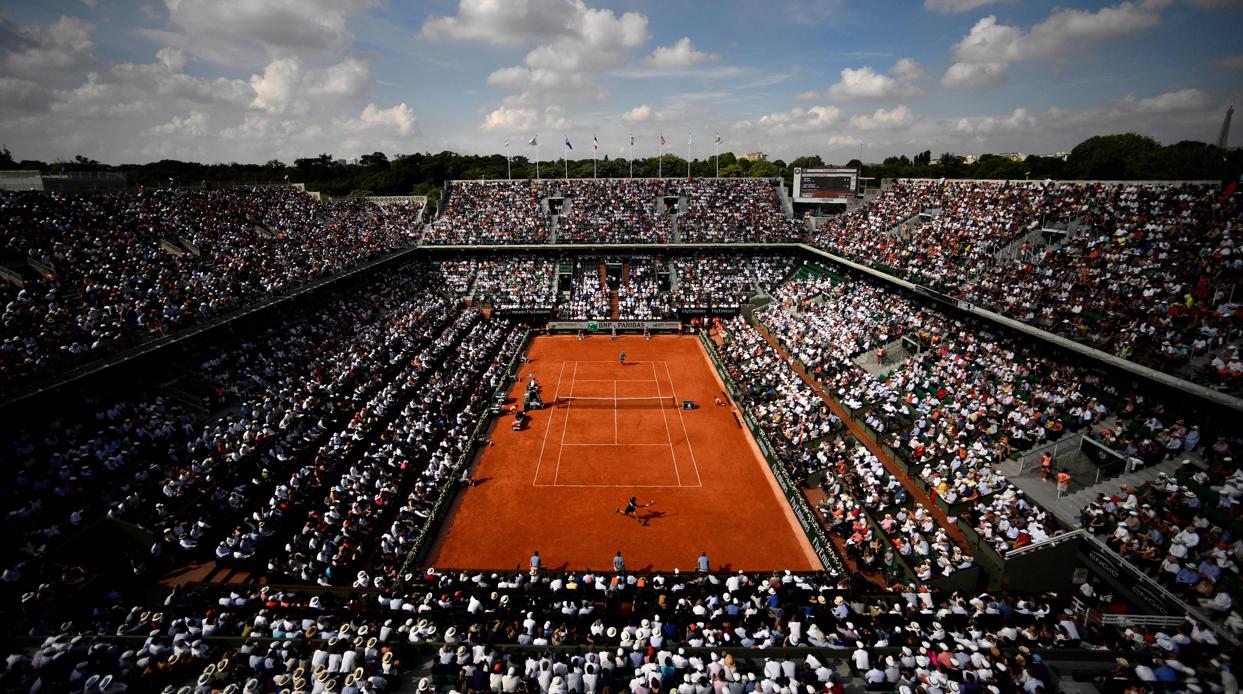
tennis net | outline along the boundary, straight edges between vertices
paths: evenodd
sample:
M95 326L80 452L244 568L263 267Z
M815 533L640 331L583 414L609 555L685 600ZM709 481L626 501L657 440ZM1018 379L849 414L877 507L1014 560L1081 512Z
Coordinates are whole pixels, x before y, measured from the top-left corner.
M595 409L654 409L673 408L677 407L676 399L672 396L612 397L582 396L561 396L554 399L554 407L590 408Z

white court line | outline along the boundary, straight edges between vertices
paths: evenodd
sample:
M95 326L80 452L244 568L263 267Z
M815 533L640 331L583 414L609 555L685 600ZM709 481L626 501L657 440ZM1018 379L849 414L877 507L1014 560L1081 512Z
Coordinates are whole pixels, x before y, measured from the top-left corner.
M680 473L676 459L676 453L672 443L671 434L666 414L662 405L661 409L662 419L666 429L668 445L670 450L676 477L678 481L678 486L681 487L681 482ZM660 386L653 363L652 364L652 373L657 386L658 397L663 397Z
M702 480L689 437L689 432L686 427L684 418L681 408L677 409L688 447L695 470L697 479L699 480L699 486L702 486ZM671 390L673 394L675 405L679 402L668 365L666 360L663 363L670 381Z
M619 420L618 409L617 381L613 380L614 389L613 400L614 408L615 438L614 445L618 444L619 429L618 418Z
M548 435L552 427L553 413L556 408L549 408L549 423L543 438L535 472L535 476L533 480L533 485L538 479L539 471L547 441ZM555 405L556 398L559 394L559 389L563 374L566 362L563 361L559 374L553 401Z
M575 363L589 364L596 363L608 363L618 365L619 361L616 359L611 360L580 360ZM653 363L648 361L628 360L624 364L629 365L647 363Z
M556 485L559 474L559 470L561 458L564 451L564 440L566 432L568 429L568 423L570 415L571 400L566 403L566 417L561 438L554 475L554 480L553 485ZM573 393L578 362L576 361L572 374L572 378L570 390L570 397L572 397Z
M585 382L646 382L644 383L652 382L650 379L581 379Z
M623 489L638 488L661 489L677 489L686 488L679 485L641 485L619 484L542 484L533 486L542 487L571 488L602 488Z
M640 446L663 447L668 447L668 444L650 443L632 443L618 444L596 443L565 443L563 447L623 447Z

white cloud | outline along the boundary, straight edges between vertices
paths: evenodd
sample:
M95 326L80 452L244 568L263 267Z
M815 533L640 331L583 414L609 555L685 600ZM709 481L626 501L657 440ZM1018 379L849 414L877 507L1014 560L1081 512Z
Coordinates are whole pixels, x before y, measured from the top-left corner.
M382 109L374 103L367 104L356 123L352 121L346 123L346 129L388 128L396 131L403 136L413 134L416 130L416 117L411 108L404 102L387 109Z
M1096 11L1062 8L1055 9L1047 19L1027 30L1017 26L1001 24L994 15L983 17L953 48L956 63L951 66L942 80L944 86L956 88L966 88L993 85L1005 80L1009 63L1019 61L1055 57L1091 44L1131 34L1156 25L1160 20L1162 11L1173 0L1129 0Z
M760 118L757 124L774 134L781 134L793 132L810 132L828 129L839 122L841 115L840 109L834 106L816 106L806 109L797 107L785 112L774 112Z
M924 91L915 83L927 76L926 72L915 60L904 58L897 62L888 75L876 73L871 67L853 68L846 68L841 71L839 81L828 88L827 94L829 98L844 100L869 99L880 99L921 95Z
M324 70L308 74L305 83L308 94L312 96L323 96L349 99L362 97L369 91L374 82L370 62L366 57L359 55L350 55L341 62Z
M988 116L974 119L960 118L955 129L968 134L988 134L996 132L1015 132L1035 127L1037 123L1035 118L1024 108L1017 108L1010 114L1003 117Z
M1008 62L961 62L951 65L942 80L943 86L954 88L973 88L991 86L1004 82L1008 74Z
M151 130L152 134L164 136L178 136L201 137L207 133L208 114L200 111L192 111L185 117L174 116L170 122L155 126Z
M627 122L638 123L646 122L652 119L654 111L650 106L643 104L628 111L622 115L622 119Z
M1143 113L1161 114L1200 110L1214 103L1212 96L1207 92L1200 89L1190 88L1166 93L1138 100L1134 95L1129 95L1118 102L1121 107Z
M0 77L0 114L8 114L16 112L35 112L46 108L50 102L52 95L51 91L34 82L11 77Z
M295 109L299 83L302 79L300 60L291 57L279 59L268 64L262 75L251 75L250 84L255 94L251 107L275 114Z
M447 38L482 42L497 45L537 44L525 54L522 64L497 69L488 76L487 84L517 93L505 98L505 106L531 108L552 94L561 100L603 97L605 93L599 76L626 63L631 51L643 45L649 38L647 16L630 11L617 16L612 10L590 8L581 0L459 0L457 15L452 17L431 17L422 27L421 36L432 39Z
M520 108L510 108L501 106L488 114L482 126L484 130L498 130L508 132L517 132L530 131L536 124L538 117L537 113L534 109Z
M45 29L32 26L20 26L0 16L0 46L4 46L2 61L5 71L17 76L46 80L50 77L78 75L95 62L94 54L95 44L91 37L95 25L75 17L62 16Z
M890 110L878 109L871 115L862 114L851 117L850 124L856 128L864 130L892 130L908 127L914 120L914 116L911 110L905 105L900 105Z
M484 42L495 45L519 45L533 41L543 41L571 33L569 19L582 8L582 3L569 0L460 0L457 15L452 17L433 16L426 20L420 31L420 36L429 39L449 39Z
M323 70L304 71L301 60L295 57L280 58L268 64L262 75L251 75L250 83L255 95L250 107L276 114L288 112L303 113L310 107L310 99L317 99L321 104L327 100L344 100L360 98L368 92L374 81L369 61L360 56L348 56L340 63Z
M164 29L140 29L139 33L167 45L180 47L198 58L222 65L243 66L288 57L312 59L338 56L352 44L353 38L347 27L349 17L378 5L377 0L197 0L164 0L168 15L169 27Z
M706 62L710 62L720 59L718 54L702 52L694 48L689 37L683 37L672 46L659 46L644 60L644 64L650 67L662 69L675 69L688 67Z
M861 144L861 140L856 137L849 135L834 135L829 138L828 142L830 146L849 146L854 147Z
M976 9L984 6L1003 1L1001 0L924 0L924 6L927 10L940 13L960 13Z

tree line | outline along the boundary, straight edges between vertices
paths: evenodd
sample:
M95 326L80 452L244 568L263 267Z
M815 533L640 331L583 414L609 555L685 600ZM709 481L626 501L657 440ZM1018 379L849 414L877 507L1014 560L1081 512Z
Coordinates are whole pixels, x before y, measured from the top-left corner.
M286 163L275 159L262 164L232 163L207 164L169 160L140 164L109 165L80 156L68 161L46 162L34 160L15 161L7 148L0 149L0 169L25 169L51 173L109 171L125 173L133 184L147 187L295 182L330 196L367 195L428 195L435 199L444 180L468 180L536 177L536 163L523 156L467 155L452 152L400 154L391 157L380 151L344 163L326 153ZM1243 154L1237 149L1224 153L1211 144L1189 141L1163 146L1149 137L1133 134L1094 136L1077 145L1066 158L1031 155L1022 161L988 153L968 164L963 156L948 152L934 159L929 149L911 158L904 155L888 157L878 164L853 159L840 166L862 169L862 176L877 180L903 177L1013 179L1185 180L1189 179L1230 180L1243 173ZM817 156L798 157L789 162L744 159L725 151L718 162L712 157L691 160L689 172L692 177L710 177L718 174L723 177L782 177L791 186L794 168L834 166ZM662 158L652 157L633 160L633 173L635 177L687 176L687 160L668 152ZM630 161L606 156L595 162L597 178L622 178L631 174ZM570 178L591 178L594 162L589 158L568 161ZM561 178L567 171L560 158L540 161L541 178Z

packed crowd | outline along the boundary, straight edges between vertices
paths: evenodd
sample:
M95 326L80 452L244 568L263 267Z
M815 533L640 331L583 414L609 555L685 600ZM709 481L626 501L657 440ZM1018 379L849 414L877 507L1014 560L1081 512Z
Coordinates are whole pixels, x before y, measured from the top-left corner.
M556 240L560 243L668 243L675 240L675 225L683 243L798 242L807 235L803 222L788 218L775 184L767 179L711 178L692 180L658 179L589 179L526 181L453 181L446 185L447 198L442 216L429 226L423 241L433 244L491 244L546 243L551 239L552 215L556 215Z
M23 279L22 286L0 281L3 334L0 338L0 388L12 388L96 359L357 264L372 257L417 243L420 204L377 205L361 200L320 201L294 187L184 189L74 195L21 192L0 196L0 263Z
M654 320L667 317L672 314L673 310L668 291L660 291L658 275L665 263L662 259L635 258L623 265L621 278L617 283L617 303L619 320Z
M608 320L613 318L615 305L617 320L658 320L667 318L673 314L674 308L668 291L661 289L660 275L665 263L664 259L647 256L635 256L622 261L611 259L600 260L587 258L575 260L569 297L563 297L558 308L558 315L565 320ZM610 274L609 266L616 269Z
M460 573L429 570L408 576L400 588L323 591L237 586L176 589L156 606L113 604L100 608L89 624L64 623L32 651L8 657L0 682L6 690L139 689L146 691L333 691L523 691L556 693L617 691L744 692L840 691L854 681L943 694L973 690L1002 694L1056 690L1055 675L1045 663L1083 649L1125 652L1117 677L1145 681L1149 664L1174 672L1168 684L1230 684L1229 667L1211 660L1222 650L1213 633L1192 620L1162 632L1105 626L1076 617L1069 595L952 594L910 586L886 595L851 595L839 579L825 574L703 574L692 572L642 576L601 573ZM430 669L410 675L430 655ZM751 655L720 650L754 648Z
M563 296L558 305L558 314L562 319L573 320L590 320L609 319L611 315L611 292L606 275L601 270L601 264L581 259L575 260L569 296Z
M816 505L830 531L839 536L844 553L859 570L882 572L887 585L899 585L913 580L926 581L971 567L972 561L948 537L940 525L906 490L877 457L850 435L841 435L833 439L820 441L816 457L821 465L818 488L823 497Z
M801 222L787 217L775 185L767 179L736 178L687 180L681 188L686 200L686 209L677 220L682 241L688 243L776 242L798 242L805 236L805 228Z
M1243 498L1243 474L1230 455L1206 465L1198 465L1187 459L1173 474L1160 473L1158 479L1137 487L1122 485L1114 495L1100 495L1083 510L1082 526L1103 537L1111 548L1191 605L1197 606L1212 618L1232 623L1232 628L1243 628L1234 599L1239 593L1240 560L1243 556L1243 540L1240 536L1243 520L1239 505Z
M823 401L784 361L766 340L739 315L721 323L717 352L741 395L740 405L754 415L792 479L803 484L812 473L822 465L816 445L821 440L832 436L842 428L842 422Z
M1226 195L1213 187L1129 184L900 181L868 205L825 222L817 232L817 243L835 252L896 271L911 280L1127 358L1228 390L1243 389L1243 367L1236 339L1240 314L1229 293L1243 276L1243 260L1236 249L1243 193Z
M942 477L936 486L955 487L960 477L985 470L990 464L1092 423L1108 410L1093 394L1101 386L1098 374L1054 361L1006 337L991 333L983 324L968 324L894 294L886 294L862 282L839 282L831 277L788 283L777 295L783 299L757 314L779 340L840 401L889 445L904 463ZM920 347L909 353L893 341L904 336ZM874 358L881 370L874 374L863 367ZM890 349L903 355L898 361L885 362Z
M150 549L117 547L119 570L144 578L193 561L208 561L329 585L349 585L357 579L347 572L361 567L388 581L401 568L392 562L429 527L429 511L451 485L451 475L523 334L511 324L452 306L430 291L426 266L412 265L386 276L385 281L335 297L322 306L232 345L206 345L195 378L208 395L192 410L188 401L140 391L130 398L87 403L85 411L33 429L6 432L0 453L12 478L3 491L5 531L26 539L4 559L5 587L19 607L11 617L37 631L51 628L46 621L72 603L92 600L99 588L81 592L95 575L51 560L64 545L79 543L104 518L127 522L150 533Z
M480 259L441 261L437 263L441 276L455 295L486 303L499 310L532 309L551 309L556 301L556 264L550 259L527 255L522 255L500 259Z
M671 211L659 212L660 202L668 185L664 179L640 179L573 180L556 183L565 199L557 223L557 241L561 243L666 243L672 241Z
M519 181L454 181L446 184L447 201L443 202L443 214L427 228L422 242L430 244L474 244L547 243L549 239L550 218L545 199L548 191L546 182L523 180Z
M735 311L756 293L769 291L789 273L793 266L791 259L780 256L754 256L723 255L719 256L675 257L672 261L675 276L674 283L673 300L678 306L705 310Z

